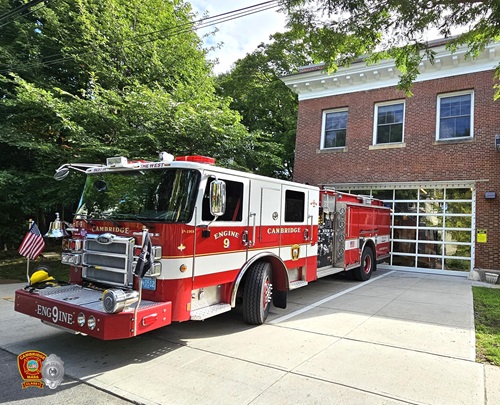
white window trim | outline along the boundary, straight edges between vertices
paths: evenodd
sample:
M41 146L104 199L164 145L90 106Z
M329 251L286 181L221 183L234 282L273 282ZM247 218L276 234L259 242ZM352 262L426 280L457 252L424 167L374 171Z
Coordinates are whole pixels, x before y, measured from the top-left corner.
M322 117L321 139L320 140L320 150L333 150L342 149L346 148L347 144L347 126L346 129L346 141L344 146L332 147L325 147L324 144L325 139L326 119L327 114L334 113L343 112L347 112L348 114L348 108L337 108L335 109L323 110ZM348 121L349 119L349 113L348 115Z
M404 144L405 138L405 123L406 101L403 99L399 100L392 100L392 101L376 103L374 107L373 131L373 141L372 146L390 145L395 145ZM403 119L402 138L401 142L377 143L377 138L378 116L378 108L382 106L396 105L399 104L403 104Z
M462 91L454 92L439 94L437 95L436 112L436 142L448 142L458 140L466 140L474 138L474 90L468 90L466 91ZM456 96L466 95L467 94L471 95L470 127L471 129L470 136L464 137L456 137L450 138L440 139L440 102L442 98L446 98Z

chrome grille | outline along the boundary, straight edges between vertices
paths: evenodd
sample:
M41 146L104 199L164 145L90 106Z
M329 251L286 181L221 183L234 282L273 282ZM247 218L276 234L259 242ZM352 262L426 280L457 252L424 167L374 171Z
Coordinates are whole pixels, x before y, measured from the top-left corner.
M83 278L89 280L117 286L130 287L133 281L132 271L134 238L111 235L111 243L103 244L97 242L98 235L87 235L84 244L84 249L82 262L83 266Z

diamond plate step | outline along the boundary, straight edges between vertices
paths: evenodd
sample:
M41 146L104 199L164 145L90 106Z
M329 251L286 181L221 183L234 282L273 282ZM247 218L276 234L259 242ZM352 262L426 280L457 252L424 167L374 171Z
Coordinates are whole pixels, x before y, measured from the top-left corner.
M296 289L304 286L308 285L308 283L307 281L299 280L290 283L290 290Z
M231 310L231 305L222 303L221 304L217 304L202 308L191 311L191 320L196 320L200 321Z

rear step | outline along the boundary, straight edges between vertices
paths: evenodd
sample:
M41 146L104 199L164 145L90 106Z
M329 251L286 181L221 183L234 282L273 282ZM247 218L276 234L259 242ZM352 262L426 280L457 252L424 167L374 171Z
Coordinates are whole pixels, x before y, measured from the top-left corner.
M231 310L231 304L220 303L213 305L197 309L191 311L191 320L200 321Z

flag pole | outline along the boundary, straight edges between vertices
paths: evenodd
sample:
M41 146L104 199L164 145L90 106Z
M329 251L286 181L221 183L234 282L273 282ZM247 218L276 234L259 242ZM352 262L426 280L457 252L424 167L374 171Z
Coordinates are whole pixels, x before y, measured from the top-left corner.
M28 284L30 284L30 280L29 271L30 259L28 255L27 257L27 273L26 271L27 280ZM33 222L34 221L30 218L28 222L29 226L28 225L28 230L30 230Z
M138 289L139 295L134 312L134 332L133 337L137 336L137 316L140 304L141 304L142 296L142 281L143 275L138 276ZM143 228L141 250L144 250L146 238L147 233L148 235L148 230L146 226L143 226Z

